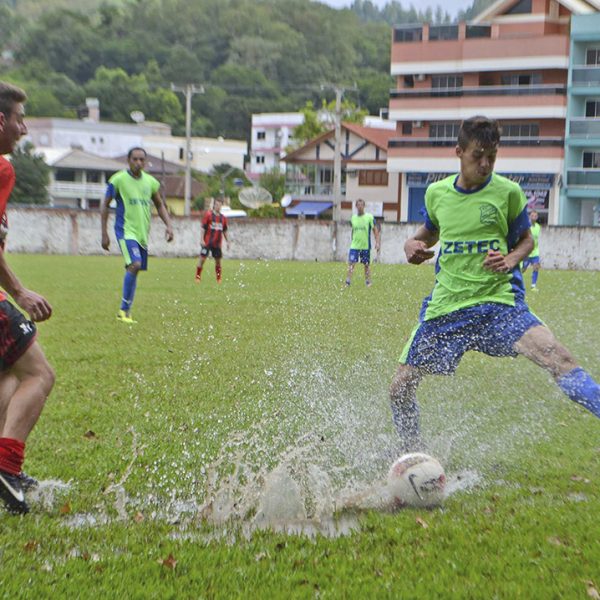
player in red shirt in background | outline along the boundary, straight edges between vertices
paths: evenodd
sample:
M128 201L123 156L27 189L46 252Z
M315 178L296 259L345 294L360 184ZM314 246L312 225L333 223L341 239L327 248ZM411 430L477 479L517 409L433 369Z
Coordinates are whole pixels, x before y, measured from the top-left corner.
M5 262L3 244L0 248L0 285L28 315L29 320L7 299L4 291L0 291L0 496L9 511L15 513L27 513L29 509L23 492L36 485L36 481L23 473L22 466L24 460L26 439L38 420L46 399L53 387L55 378L54 373L36 339L36 327L34 323L50 318L52 311L50 304L40 295L25 288ZM13 167L2 155L12 152L19 138L27 133L24 117L24 106L26 95L20 88L0 81L0 218L3 223L6 204L14 186L15 176Z
M206 212L202 220L202 228L204 231L199 258L199 262L196 271L196 283L200 283L203 266L210 252L215 260L215 270L217 283L221 284L222 276L221 260L222 256L222 242L223 238L226 240L229 248L229 241L227 235L228 224L227 217L220 213L223 202L221 198L215 198L213 205L213 209Z

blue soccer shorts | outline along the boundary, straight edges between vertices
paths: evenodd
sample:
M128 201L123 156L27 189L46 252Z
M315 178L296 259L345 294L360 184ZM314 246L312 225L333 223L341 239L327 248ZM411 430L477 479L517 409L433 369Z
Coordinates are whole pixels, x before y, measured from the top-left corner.
M529 257L523 260L522 263L522 269L524 270L530 266L532 266L536 264L540 264L540 260L539 256L537 257Z
M348 263L357 263L359 262L366 265L370 264L370 249L361 250L355 249L349 249Z
M465 352L472 350L496 357L517 356L514 345L530 328L543 324L529 309L525 303L521 301L514 306L496 303L487 303L461 309L440 317L422 322L416 327L404 348L399 363L412 366L431 374L453 374Z
M147 270L148 257L147 249L142 247L137 241L128 239L118 239L119 246L124 258L126 267L135 262L139 262L141 266L140 270L144 271Z

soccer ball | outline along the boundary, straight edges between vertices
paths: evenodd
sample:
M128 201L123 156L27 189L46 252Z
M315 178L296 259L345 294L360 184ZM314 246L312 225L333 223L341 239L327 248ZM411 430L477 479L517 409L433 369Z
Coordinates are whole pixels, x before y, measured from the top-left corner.
M423 453L410 453L402 456L393 463L388 474L388 489L398 506L407 506L421 508L428 508L440 505L444 497L446 478L444 470L440 463L435 458Z

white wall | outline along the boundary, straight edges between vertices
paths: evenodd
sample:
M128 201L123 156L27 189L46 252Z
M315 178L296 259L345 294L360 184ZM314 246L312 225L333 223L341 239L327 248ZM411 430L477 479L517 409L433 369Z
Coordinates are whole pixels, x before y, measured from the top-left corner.
M345 261L350 241L350 228L348 223L333 224L329 221L287 219L275 220L250 219L234 220L230 221L231 248L226 253L226 258L247 259ZM20 208L10 207L8 213L10 227L7 245L8 252L21 253L66 254L94 255L104 253L100 244L100 213L96 211L84 211L36 208ZM600 228L584 227L547 227L542 229L540 248L544 268L552 269L576 269L600 271ZM150 253L154 255L176 257L192 257L198 255L200 239L200 218L174 217L175 241L169 244L164 239L164 226L158 217L154 217L150 239ZM382 231L382 249L380 261L384 263L405 263L403 244L417 229L417 224L384 223ZM111 253L118 254L112 231L113 217L108 221L111 238ZM334 249L334 233L337 241Z

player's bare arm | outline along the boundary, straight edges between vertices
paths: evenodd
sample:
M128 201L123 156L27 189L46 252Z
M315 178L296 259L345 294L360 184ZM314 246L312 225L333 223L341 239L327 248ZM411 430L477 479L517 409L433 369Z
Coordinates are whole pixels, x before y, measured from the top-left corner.
M52 308L45 298L38 294L24 287L9 267L4 258L4 253L0 248L0 285L29 316L33 322L38 322L46 320L52 315Z
M521 236L514 248L506 255L502 255L499 251L490 250L484 259L483 266L491 271L498 273L506 273L511 271L525 258L530 254L533 249L534 243L533 238L528 228Z
M157 191L152 196L153 202L157 210L158 214L164 223L166 227L165 235L167 242L171 242L174 238L174 233L172 227L171 221L167 210Z
M421 225L413 237L409 238L405 243L404 248L407 260L411 264L420 264L434 256L435 252L429 249L437 243L439 236L438 231L432 231Z
M103 249L108 251L110 246L110 241L107 228L108 218L108 208L112 198L107 195L104 199L102 204L101 213L101 245Z

